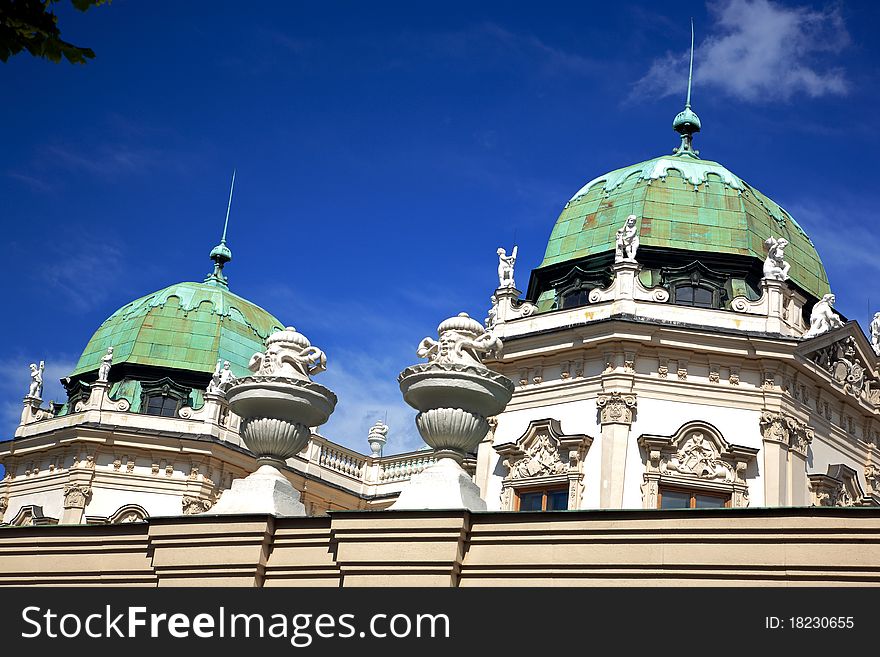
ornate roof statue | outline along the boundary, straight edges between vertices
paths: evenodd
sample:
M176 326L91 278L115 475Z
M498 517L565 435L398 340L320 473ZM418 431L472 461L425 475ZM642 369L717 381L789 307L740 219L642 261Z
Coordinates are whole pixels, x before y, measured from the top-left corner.
M876 312L872 320L870 326L872 345L875 352L880 357L880 312Z
M791 265L784 260L784 249L788 244L788 240L781 238L777 239L770 237L764 243L767 250L768 254L763 267L763 273L765 278L773 280L785 281L788 280L788 275Z
M628 216L623 227L617 230L616 235L615 263L624 262L635 262L635 257L639 244L639 229L637 225L637 219L636 215L632 214Z
M837 313L833 312L833 306L835 302L835 295L830 293L823 296L822 299L815 304L811 312L810 321L810 328L803 334L802 338L810 338L815 337L836 328L843 326L843 322Z
M499 260L498 268L499 288L515 287L514 276L514 267L517 254L517 247L516 244L508 257L504 248L498 248L497 253Z
M106 353L102 356L99 367L97 380L103 382L107 382L109 378L109 373L112 365L113 357L113 347L111 346L107 348Z
M27 397L35 399L42 399L43 383L44 361L41 360L38 367L35 363L31 363L29 367L31 380Z

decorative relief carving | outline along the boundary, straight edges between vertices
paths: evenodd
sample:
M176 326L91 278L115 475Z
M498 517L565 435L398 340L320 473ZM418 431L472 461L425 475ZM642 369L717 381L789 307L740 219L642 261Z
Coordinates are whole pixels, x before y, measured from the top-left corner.
M720 365L716 364L710 364L709 379L710 383L720 383Z
M602 424L631 424L633 420L633 416L637 405L637 399L635 394L628 394L617 392L600 393L596 401L600 416L600 420Z
M495 446L509 472L502 480L502 509L514 510L514 489L536 485L568 484L569 509L578 508L583 485L583 460L592 442L592 438L584 435L563 435L559 421L550 419L531 421L525 433L515 442Z
M660 469L661 473L673 472L684 475L691 475L710 480L733 481L735 474L734 466L730 463L721 460L719 450L711 441L707 440L702 432L695 431L689 435L679 447L677 452L661 463Z
M2 521L8 508L8 504L9 502L8 497L0 497L0 521Z
M206 512L213 506L213 501L188 496L184 496L182 500L182 509L184 515L193 515Z
M662 356L658 361L658 374L659 378L664 379L668 379L668 360Z
M658 490L661 485L683 486L688 488L730 494L732 506L748 506L748 485L745 479L748 464L753 461L758 453L757 449L728 444L712 425L698 421L685 424L672 436L642 435L638 440L639 446L643 448L647 457L645 471L641 487L644 508L656 508Z
M740 371L738 367L731 366L728 381L730 385L734 385L738 386L740 383Z
M67 484L64 488L64 508L84 508L87 500L91 493L91 487L81 484Z
M833 464L828 466L827 474L808 474L814 506L834 506L841 507L860 506L871 503L870 500L865 500L856 471L844 464Z
M567 471L568 465L568 460L563 461L560 457L560 445L558 440L553 438L547 433L541 433L536 437L524 456L510 466L510 478L515 479L561 474Z
M807 425L785 414L772 412L764 410L759 421L763 439L770 442L777 442L802 455L807 456L809 446L812 442L815 433Z
M583 377L584 371L584 360L577 360L574 365L574 375L577 379Z

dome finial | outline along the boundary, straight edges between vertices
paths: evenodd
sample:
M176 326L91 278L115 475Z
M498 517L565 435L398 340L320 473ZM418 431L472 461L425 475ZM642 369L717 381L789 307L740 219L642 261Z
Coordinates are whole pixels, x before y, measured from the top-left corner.
M215 263L214 270L204 281L224 286L228 286L227 278L222 272L224 265L232 259L232 255L231 251L226 245L226 237L234 187L235 175L235 170L234 168L232 179L224 227L220 243L211 250L210 257Z
M700 131L701 127L700 119L691 109L691 95L694 49L694 34L693 19L691 19L691 43L689 71L686 104L685 109L676 116L673 122L673 129L681 135L681 142L680 146L672 151L677 155L697 158L699 153L692 146L692 142L693 134Z

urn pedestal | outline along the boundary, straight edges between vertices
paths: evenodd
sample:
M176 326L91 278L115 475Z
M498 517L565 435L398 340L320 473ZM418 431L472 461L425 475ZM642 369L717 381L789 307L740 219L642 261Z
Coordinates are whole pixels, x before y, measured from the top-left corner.
M287 459L296 455L306 446L311 434L310 428L325 423L335 408L336 396L332 391L311 381L277 376L254 376L236 380L225 393L231 409L241 417L241 437L246 446L256 454L259 467L255 472L242 479L237 479L209 512L213 514L266 513L278 516L305 516L306 512L299 493L279 469Z
M509 379L482 366L454 364L440 364L436 362L409 367L398 377L405 402L420 411L415 421L420 434L427 444L435 449L436 462L411 479L391 508L396 510L413 509L455 509L486 510L486 503L480 496L480 489L460 465L466 456L474 451L489 430L488 418L501 412L512 396L514 385Z

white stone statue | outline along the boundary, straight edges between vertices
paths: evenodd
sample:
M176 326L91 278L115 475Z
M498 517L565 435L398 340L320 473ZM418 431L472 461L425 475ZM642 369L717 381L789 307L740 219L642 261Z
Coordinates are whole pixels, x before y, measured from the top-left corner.
M107 382L109 378L109 373L112 365L113 355L113 346L107 348L107 352L102 357L99 367L97 380L100 382Z
M368 442L371 448L372 456L377 457L381 457L382 449L387 441L387 435L389 428L383 421L377 420L375 424L370 428L368 436Z
M872 345L875 352L880 357L880 312L876 312L870 325Z
M763 267L763 273L765 278L773 280L786 281L789 276L790 264L784 260L784 249L788 245L788 241L784 238L777 239L770 237L764 243L767 250L768 254Z
M221 388L224 388L225 386L236 378L232 372L230 368L230 364L228 360L224 362L223 367L219 374L219 384Z
M499 285L500 288L506 288L508 287L515 288L514 275L514 267L517 255L518 247L515 245L509 257L504 248L498 248L497 252L499 259L498 269Z
M224 390L224 386L236 378L232 373L230 369L230 365L229 361L224 361L218 358L215 370L209 383L206 392L213 394L222 394Z
M35 363L30 363L30 374L31 380L27 396L36 399L42 399L43 383L44 361L41 360L38 367Z
M270 376L285 377L303 380L310 380L310 376L326 370L326 357L323 351L311 345L307 338L298 332L292 327L288 327L269 336L266 341L267 348L264 353L254 354L249 363L248 367L251 371L260 376Z
M811 338L822 334L836 328L843 326L843 322L837 313L832 310L836 299L834 294L829 293L823 296L822 299L815 304L811 312L810 321L810 328L803 334L802 338Z
M488 312L488 315L484 321L485 327L491 329L497 323L498 307L498 301L495 295L492 295L490 300L492 305Z
M632 214L628 216L624 226L616 231L616 237L615 263L626 262L635 262L636 253L639 246L639 232L636 215Z
M471 318L464 312L455 317L450 318L441 323L438 329L439 337L436 341L429 337L423 338L417 350L417 356L428 359L430 363L445 364L475 365L483 368L481 354L501 354L502 344L498 338L487 332L479 322Z

